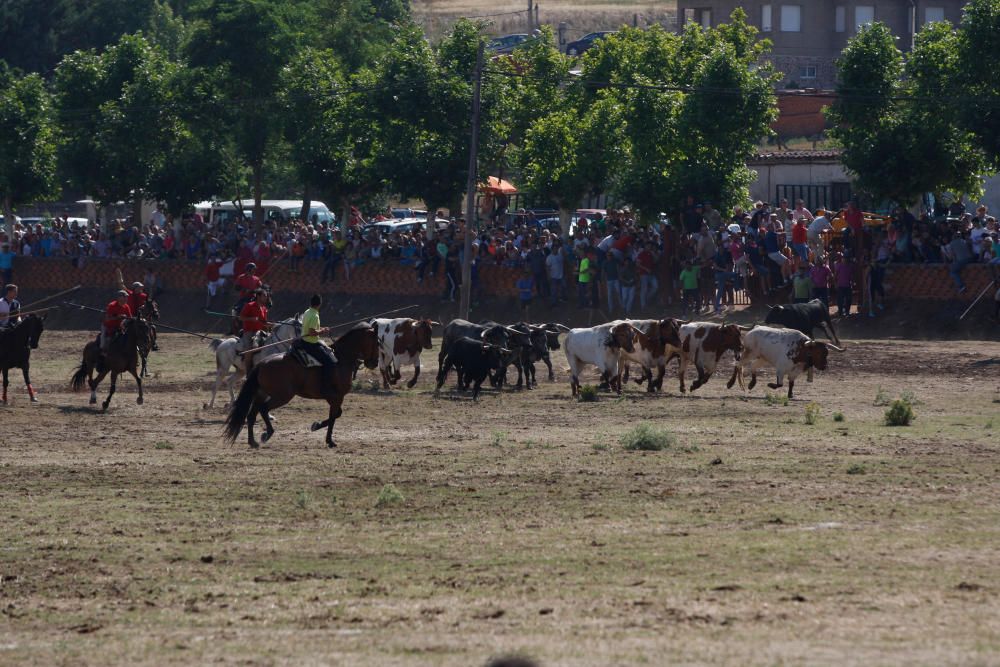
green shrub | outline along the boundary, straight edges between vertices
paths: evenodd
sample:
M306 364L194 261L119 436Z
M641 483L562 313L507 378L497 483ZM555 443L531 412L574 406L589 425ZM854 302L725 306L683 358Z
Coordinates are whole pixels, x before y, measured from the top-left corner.
M154 448L158 450L170 450L175 449L173 445L167 442L160 441L155 443Z
M816 424L820 416L820 407L816 402L811 402L805 406L805 424L812 425Z
M879 407L884 406L888 406L890 403L890 397L888 393L880 386L879 386L875 397L873 401L873 405Z
M863 465L859 464L853 464L847 468L847 474L852 475L861 475L866 473L866 469Z
M918 400L913 392L908 390L901 393L900 399L908 403L912 406L917 406L921 404L921 401Z
M300 509L306 509L310 503L311 499L310 495L304 490L300 490L296 498L295 505Z
M403 502L405 498L401 492L392 484L388 483L383 486L378 495L375 505L375 507L379 508L388 506Z
M495 447L500 447L507 440L509 436L508 432L499 430L493 430L491 438L491 445Z
M767 392L764 397L764 404L768 406L773 406L777 405L786 406L790 403L787 395L774 394Z
M909 426L915 417L911 404L907 401L903 399L896 399L885 413L885 424L888 426Z
M665 430L656 428L648 423L641 423L623 435L620 441L624 449L634 451L661 451L674 445L677 441L672 434Z
M598 388L593 385L583 385L579 388L578 395L578 400L581 402L596 402L598 399Z
M845 421L845 417L843 413L838 411L838 412L833 413L832 418L834 422L843 422Z

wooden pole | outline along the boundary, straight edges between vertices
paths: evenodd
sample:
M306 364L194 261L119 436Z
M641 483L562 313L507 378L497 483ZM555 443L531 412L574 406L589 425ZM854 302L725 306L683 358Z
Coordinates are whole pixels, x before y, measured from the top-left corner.
M464 236L464 247L460 301L460 313L463 318L468 319L471 306L471 276L473 247L472 243L476 218L475 199L477 180L479 126L480 118L481 88L485 43L480 39L477 55L471 115L471 130L466 199L466 220Z

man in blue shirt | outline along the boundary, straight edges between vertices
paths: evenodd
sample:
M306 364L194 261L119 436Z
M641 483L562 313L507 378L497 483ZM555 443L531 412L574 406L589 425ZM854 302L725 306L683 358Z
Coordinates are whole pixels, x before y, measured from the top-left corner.
M534 281L531 275L531 270L526 268L521 278L517 281L516 286L519 295L519 299L522 311L522 315L526 322L529 318L528 314L528 310L532 300L532 294L534 287Z
M8 284L12 282L12 270L15 253L11 251L9 242L4 242L0 247L0 274L2 274L2 279L0 283L4 284Z

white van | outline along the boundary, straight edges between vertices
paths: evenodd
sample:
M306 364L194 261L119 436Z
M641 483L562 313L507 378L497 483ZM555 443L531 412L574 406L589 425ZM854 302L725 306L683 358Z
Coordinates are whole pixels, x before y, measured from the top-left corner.
M206 201L198 203L193 207L212 226L228 225L239 216L239 208L231 201L210 202ZM262 200L262 206L266 219L286 223L301 216L302 206L302 200ZM322 202L313 200L310 205L309 218L317 223L333 224L335 218L326 205ZM252 219L254 202L251 198L238 201L242 208L245 222L249 223Z

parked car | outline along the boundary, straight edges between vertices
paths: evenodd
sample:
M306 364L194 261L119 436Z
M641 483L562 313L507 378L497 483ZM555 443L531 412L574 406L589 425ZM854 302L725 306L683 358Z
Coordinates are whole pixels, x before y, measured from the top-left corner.
M566 47L566 54L570 56L577 56L581 55L593 46L597 41L615 33L615 31L601 31L591 33L578 40L568 43Z
M377 229L381 234L386 235L394 233L413 233L419 230L426 230L427 222L426 217L422 218L412 217L372 223L365 226L364 231L366 232L373 228ZM442 231L448 227L449 221L442 218L436 218L436 227L439 232Z
M494 38L487 44L486 49L494 55L507 54L511 53L529 39L531 35L525 34L511 34Z
M423 210L409 208L392 208L392 217L397 219L414 218L418 218L422 217L426 219L427 211Z

